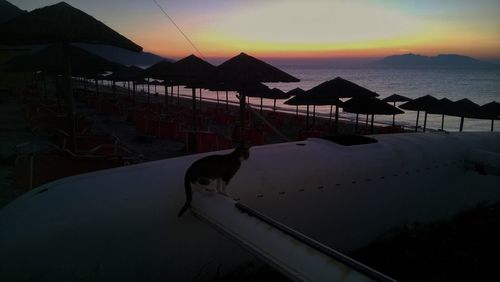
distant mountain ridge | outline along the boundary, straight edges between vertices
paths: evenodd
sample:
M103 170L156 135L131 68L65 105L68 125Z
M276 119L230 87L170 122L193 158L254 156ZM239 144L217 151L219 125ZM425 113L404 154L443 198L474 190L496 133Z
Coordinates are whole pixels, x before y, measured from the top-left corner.
M425 56L409 53L411 54L397 55L389 56L377 61L375 61L369 64L370 67L383 68L448 68L452 69L467 68L500 68L500 65L479 60L467 56L452 54L442 54L435 56Z
M3 0L0 0L0 23L6 22L7 21L19 15L20 14L27 12L25 11L20 9L16 6L7 1Z
M133 65L143 67L148 67L162 60L172 61L171 59L162 57L152 53L147 52L143 52L139 53L108 45L100 45L90 44L78 43L73 45L75 45L83 49L94 54L102 57L114 62L129 66Z

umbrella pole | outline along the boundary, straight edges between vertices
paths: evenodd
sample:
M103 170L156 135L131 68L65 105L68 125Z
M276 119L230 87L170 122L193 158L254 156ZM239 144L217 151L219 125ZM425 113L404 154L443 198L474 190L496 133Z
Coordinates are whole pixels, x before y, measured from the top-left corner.
M445 130L444 129L444 114L442 114L442 120L441 127L441 131Z
M177 105L179 105L180 101L179 87L181 86L177 85ZM172 94L173 96L173 93Z
M63 53L66 60L66 66L64 76L63 76L66 93L68 101L68 109L70 128L70 134L69 147L70 151L75 152L76 150L76 139L75 116L75 106L73 98L73 93L71 77L72 77L72 73L71 60L69 54L69 44L63 42Z
M226 89L225 93L226 97L226 112L228 112L228 92Z
M369 116L367 113L366 118L365 125L365 129L369 128L368 127L368 124Z
M174 94L174 87L172 84L170 88L171 92L170 90L171 103L173 106L175 97ZM166 95L168 98L168 93L166 92L165 91ZM167 104L169 102L167 97Z
M96 96L99 97L99 87L98 80L99 79L95 78L95 82L96 92Z
M164 85L165 92L164 99L166 114L168 114L168 105L169 107L168 103L169 105L168 100L168 87L166 83Z
M309 105L307 105L306 118L306 129L309 129Z
M355 130L355 134L357 132L358 128L359 114L360 113L356 113L356 117Z
M131 95L130 90L130 81L127 81L127 93L130 98L130 93Z
M245 141L245 113L246 105L245 103L246 101L244 93L244 90L242 90L240 94L240 123L241 143L243 144Z
M494 130L494 119L492 119L491 122L491 130L489 131L493 132Z
M423 132L427 131L426 130L427 115L427 110L424 115L424 119Z
M150 87L149 78L147 78L147 102L149 106L150 103Z
M298 105L296 105L296 117L298 117Z
M273 112L277 111L276 110L276 99L274 99Z
M220 91L216 90L217 104L218 107L219 105L219 92Z
M374 114L372 114L371 117L371 134L373 134L374 130Z
M394 128L395 124L395 114L393 114L392 125ZM395 103L394 101L393 106L396 107L396 102Z
M333 105L330 105L330 109L329 120L329 126L331 126L332 116L333 109Z
M132 81L132 86L133 100L135 103L136 93L136 85L135 81Z
M335 105L335 127L334 132L337 133L338 131L338 120L339 116L338 111L339 113L339 109L338 105Z
M315 105L313 105L313 117L312 126L315 126L315 118L316 120L315 113Z
M261 101L260 106L260 111L262 114L263 108L263 97L261 97L260 100Z
M416 121L415 132L419 131L418 130L419 115L420 111L417 111L417 117Z
M462 132L463 131L464 117L461 117L460 126L459 131Z
M194 88L192 88L192 103L193 125L193 129L196 133L197 128L196 121L196 89Z
M200 87L199 92L199 97L200 95L199 103L199 107L201 113L202 105L202 90Z

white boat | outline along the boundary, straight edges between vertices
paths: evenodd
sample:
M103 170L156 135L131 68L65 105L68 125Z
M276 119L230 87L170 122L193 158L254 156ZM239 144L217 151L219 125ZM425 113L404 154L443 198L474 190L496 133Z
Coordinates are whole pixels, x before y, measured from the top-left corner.
M256 240L257 224L241 217L242 212L220 196L195 196L192 211L179 218L177 214L184 203L184 174L190 164L205 154L163 160L69 177L39 187L21 196L0 211L0 281L88 281L174 281L209 280L222 276L257 260L255 254L279 269L280 263L267 258L291 251L292 246L263 255L256 250L269 243L266 235ZM500 133L418 133L377 135L370 139L339 140L351 143L370 141L375 143L341 145L329 140L311 138L305 141L252 147L249 160L245 161L226 189L229 195L243 206L302 236L327 248L347 253L363 247L387 231L415 221L424 222L448 217L480 203L500 200ZM295 270L278 269L294 279L310 280L304 276L289 274ZM285 240L273 233L275 246L286 246ZM249 231L245 233L236 225L240 219ZM312 259L311 252L302 251L305 260ZM276 226L266 223L269 231ZM315 272L306 268L303 273ZM349 281L365 281L353 278Z

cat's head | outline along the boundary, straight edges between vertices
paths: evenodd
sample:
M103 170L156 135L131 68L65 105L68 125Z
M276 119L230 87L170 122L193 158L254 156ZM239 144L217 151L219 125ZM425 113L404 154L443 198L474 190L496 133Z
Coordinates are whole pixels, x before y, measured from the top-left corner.
M245 143L241 143L235 150L236 154L242 158L242 159L246 160L249 158L250 152L249 154L250 145Z

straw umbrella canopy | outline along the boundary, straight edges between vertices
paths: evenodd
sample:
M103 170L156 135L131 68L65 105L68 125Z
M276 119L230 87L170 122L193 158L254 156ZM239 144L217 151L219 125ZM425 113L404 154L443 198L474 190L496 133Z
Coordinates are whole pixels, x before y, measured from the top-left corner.
M219 78L226 82L234 83L240 85L238 90L240 94L240 124L242 140L244 141L245 111L245 85L250 83L263 82L297 82L300 80L281 70L254 57L248 55L244 53L240 53L240 54L226 61L217 67Z
M13 19L0 25L0 44L13 45L47 44L58 43L69 43L74 42L111 45L137 52L143 51L141 47L94 18L64 2L59 3L34 10L28 13L24 13Z
M145 76L147 76L156 79L164 79L170 71L172 64L174 63L166 60L161 60L161 61L154 64L148 68L147 67L144 71Z
M319 97L313 97L309 92L305 91L304 93L296 95L285 102L285 104L298 106L299 105L307 105L306 116L306 128L310 127L309 126L309 106L322 106L329 105L332 107L332 105L342 106L342 102L340 99L333 96L325 97L317 98ZM332 113L330 110L330 123L331 121ZM313 119L315 116L315 112L313 112Z
M306 91L301 88L297 87L298 88L295 88L287 92L287 94L291 97L298 95L301 95L305 93ZM296 105L296 116L298 116L298 105Z
M380 115L393 115L405 113L394 106L390 105L383 101L373 97L355 97L343 103L343 111L352 113L356 113L356 130L358 125L358 115L361 114L371 115L371 131L373 134L373 130L374 116L375 114Z
M453 103L452 101L447 98L442 98L441 100L440 98L436 104L427 110L428 113L433 114L440 114L441 116L441 130L444 130L444 117L446 113L449 109Z
M149 84L154 86L154 91L156 94L157 90L157 86L164 85L164 82L155 79L151 81L150 82Z
M490 116L491 120L491 130L493 133L494 127L494 120L496 119L500 119L500 103L494 101L481 106L481 108L486 115Z
M350 81L344 79L340 77L337 77L331 80L326 81L318 85L307 91L311 95L309 98L316 100L322 101L327 100L332 101L332 105L336 105L335 122L335 131L339 130L338 129L338 111L340 103L339 103L341 98L368 97L375 97L380 96L374 92L356 84Z
M405 103L399 106L399 108L407 110L416 111L417 111L417 118L416 122L415 131L419 130L418 129L419 115L420 111L424 111L425 113L423 131L427 130L426 129L426 124L428 111L438 106L438 99L430 95L427 95L420 97L413 100Z
M55 74L63 74L65 71L67 66L64 62L63 54L61 45L53 44L31 55L17 56L6 63L7 67L6 71L29 71L33 72L38 71L42 71ZM74 64L73 71L76 73L85 73L92 72L98 74L108 71L113 71L123 67L121 64L115 63L86 51L78 47L70 45L68 48L68 55L70 59Z
M399 102L407 102L412 100L412 99L401 95L395 94L393 94L381 100L388 103L393 103L393 106L396 107L396 103ZM393 126L395 126L395 115L393 115L392 127Z
M134 43L91 16L71 6L64 2L34 10L28 13L24 13L15 18L0 25L0 44L13 45L48 44L57 43L63 45L63 52L67 68L64 74L66 90L69 103L69 110L71 126L71 132L70 149L75 150L75 126L74 121L75 109L72 94L71 78L72 66L68 55L69 43L74 42L111 45L138 52L142 51L142 47Z
M260 107L260 111L264 110L263 109L263 99L273 99L274 101L273 111L275 111L276 104L276 100L279 99L287 99L291 97L288 94L277 88L270 88L261 83L255 83L257 84L247 87L245 93L247 97L255 97L260 98L261 102Z
M446 111L446 115L456 116L461 118L459 131L461 132L463 131L464 117L471 118L486 118L484 113L479 105L465 98L460 100L453 102Z
M173 87L178 83L174 83L169 76L170 75L173 62L167 60L163 60L156 63L148 68L144 70L144 75L155 79L159 79L163 80L164 89L165 95L165 106L168 110L168 86L172 87L171 88L172 99L173 97ZM155 93L156 91L156 85L155 87ZM179 95L179 93L176 94Z
M198 83L202 83L209 80L209 79L216 71L216 67L200 58L194 55L190 55L182 59L173 63L170 68L165 69L165 79L169 79L170 81L179 85L187 85L187 88L192 88L192 99L193 121L193 130L197 131L196 116L196 89L200 88L200 102L201 100L201 87L199 87Z
M124 67L114 72L110 75L107 78L115 82L123 81L121 82L127 82L128 86L131 81L132 83L132 93L133 97L135 97L136 89L137 82L141 80L143 77L144 70L142 68L135 66L127 66L129 67ZM129 92L130 91L130 87L128 87Z

